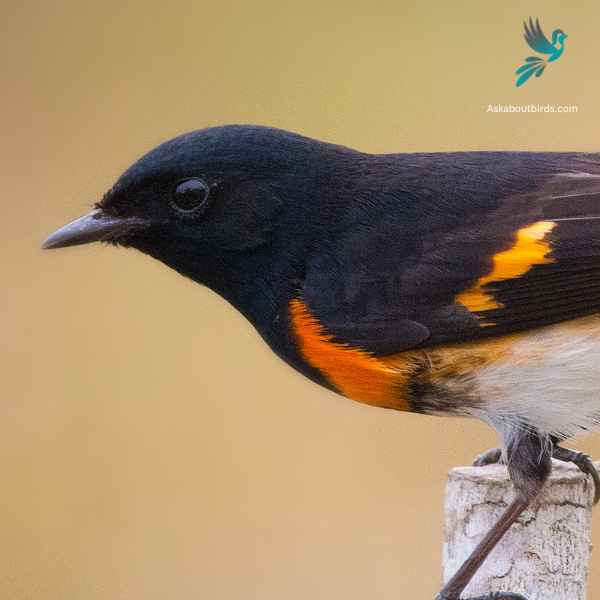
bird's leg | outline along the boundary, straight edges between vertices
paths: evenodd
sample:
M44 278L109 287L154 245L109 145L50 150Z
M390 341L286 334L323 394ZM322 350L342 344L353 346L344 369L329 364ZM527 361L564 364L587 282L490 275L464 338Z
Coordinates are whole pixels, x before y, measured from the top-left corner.
M551 448L536 431L516 431L508 438L507 451L509 472L516 491L516 496L497 522L478 545L440 592L435 600L459 600L462 593L485 560L504 535L540 491L551 471ZM487 595L463 600L526 600L522 595L505 592L494 592Z
M583 453L570 449L564 448L555 444L553 448L553 458L563 462L572 463L576 465L584 474L591 476L594 484L594 493L593 504L596 505L600 499L600 477L597 470L590 457Z
M473 466L483 466L500 463L502 458L502 448L491 448L476 457L473 462Z

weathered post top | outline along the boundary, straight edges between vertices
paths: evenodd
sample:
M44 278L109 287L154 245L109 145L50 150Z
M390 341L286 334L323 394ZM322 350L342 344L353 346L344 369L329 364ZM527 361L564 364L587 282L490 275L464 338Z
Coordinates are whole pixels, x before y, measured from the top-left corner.
M481 595L495 591L505 591L523 594L529 600L585 600L588 565L591 548L591 512L594 483L573 465L553 461L553 471L540 496L511 528L465 590L464 597ZM494 465L482 467L459 467L451 470L448 476L445 503L445 539L443 551L443 570L444 582L449 579L499 517L513 497L513 490L505 466Z

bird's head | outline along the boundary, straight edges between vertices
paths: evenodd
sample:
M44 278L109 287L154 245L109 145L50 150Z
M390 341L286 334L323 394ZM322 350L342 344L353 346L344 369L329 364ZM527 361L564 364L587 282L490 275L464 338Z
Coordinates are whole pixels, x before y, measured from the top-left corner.
M557 44L561 46L564 44L564 40L568 37L566 33L564 33L562 29L557 29L553 31L552 38L552 45L556 47Z
M100 241L139 249L227 297L230 287L236 284L250 286L249 280L261 276L273 262L293 257L308 234L317 232L318 223L311 219L319 186L331 184L327 165L330 160L342 159L353 151L280 130L257 126L230 125L192 132L170 140L155 148L128 168L91 212L56 231L44 243L43 248L58 248Z

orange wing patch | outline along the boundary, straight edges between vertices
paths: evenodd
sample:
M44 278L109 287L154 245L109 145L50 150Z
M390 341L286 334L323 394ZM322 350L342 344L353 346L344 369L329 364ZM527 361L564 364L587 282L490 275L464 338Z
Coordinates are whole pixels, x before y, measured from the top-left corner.
M481 312L503 307L485 287L489 284L519 277L527 273L533 266L543 264L551 263L555 261L547 256L551 250L550 244L546 241L546 237L555 227L557 223L550 221L540 221L517 231L515 243L511 248L494 255L492 269L489 274L479 279L474 286L456 296L456 301L462 304L471 312Z
M404 366L401 361L391 366L369 353L359 348L333 341L333 335L329 334L310 311L306 304L300 299L293 299L289 305L292 329L298 342L299 349L304 359L312 366L320 371L335 388L344 395L354 400L370 405L408 411L406 395L403 391L408 381L408 362Z

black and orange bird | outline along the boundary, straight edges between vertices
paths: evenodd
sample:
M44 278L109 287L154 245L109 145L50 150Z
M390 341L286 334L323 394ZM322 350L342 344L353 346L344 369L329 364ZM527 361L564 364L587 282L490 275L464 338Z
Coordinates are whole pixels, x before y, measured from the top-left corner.
M159 145L128 168L90 213L57 230L42 247L57 248L98 241L138 249L222 296L244 315L278 356L315 382L359 402L399 411L480 418L498 431L503 446L480 455L478 465L505 460L516 491L515 500L438 596L438 600L457 600L475 572L507 530L540 491L551 470L551 458L572 462L594 479L598 499L600 481L589 457L559 445L567 438L597 427L600 417L600 153L485 152L369 154L262 126L230 125L188 133ZM487 595L478 600L521 598L518 594Z

